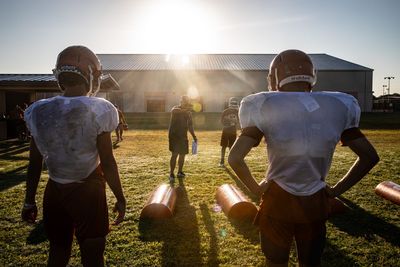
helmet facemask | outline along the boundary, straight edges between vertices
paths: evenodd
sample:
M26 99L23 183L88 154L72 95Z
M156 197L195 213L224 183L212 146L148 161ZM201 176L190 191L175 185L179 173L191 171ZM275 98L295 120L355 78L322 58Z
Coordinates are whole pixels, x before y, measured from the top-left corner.
M93 74L92 66L88 65L89 71L89 87L88 96L96 96L98 92L100 89L101 82L101 78L102 74L98 75L97 80L94 86L94 82L95 77ZM95 85L95 89L94 87Z

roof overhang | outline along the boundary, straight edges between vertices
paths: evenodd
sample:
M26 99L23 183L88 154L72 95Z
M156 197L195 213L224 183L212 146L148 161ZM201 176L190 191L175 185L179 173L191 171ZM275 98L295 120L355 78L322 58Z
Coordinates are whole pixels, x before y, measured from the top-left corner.
M29 74L29 77L27 74L9 75L10 74L2 75L0 73L0 90L9 91L34 92L58 92L59 88L56 80L54 76L50 74ZM102 76L100 92L107 92L120 89L118 82L113 78L111 74L106 74ZM9 78L6 77L9 76Z

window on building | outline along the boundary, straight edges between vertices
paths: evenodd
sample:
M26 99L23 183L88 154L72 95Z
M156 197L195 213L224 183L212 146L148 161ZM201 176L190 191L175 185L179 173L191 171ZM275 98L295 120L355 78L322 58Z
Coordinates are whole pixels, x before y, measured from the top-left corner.
M156 100L148 99L147 102L147 112L165 112L165 100Z

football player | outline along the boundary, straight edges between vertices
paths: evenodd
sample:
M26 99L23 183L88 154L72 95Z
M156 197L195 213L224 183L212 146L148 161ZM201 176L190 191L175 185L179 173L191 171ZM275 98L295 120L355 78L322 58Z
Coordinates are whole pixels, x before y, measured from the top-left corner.
M185 95L181 96L180 105L174 106L171 111L171 114L168 138L169 136L169 149L171 153L170 164L170 171L169 180L172 185L175 180L174 170L175 170L177 158L178 158L178 167L177 178L184 178L185 174L183 170L185 155L189 153L187 133L189 131L192 136L194 141L197 142L197 138L194 131L191 112L192 108L189 97Z
M49 177L43 199L43 222L50 244L48 266L67 266L70 256L74 233L79 243L81 254L81 261L84 266L104 266L105 238L109 231L108 209L106 200L105 183L109 185L117 200L113 210L119 213L114 223L118 224L124 219L126 203L119 176L118 169L112 150L111 133L118 125L118 114L116 108L108 101L101 98L93 97L100 87L102 71L100 61L92 51L83 46L70 46L63 50L58 56L54 73L63 95L37 101L30 106L25 112L25 120L32 136L31 140L27 183L25 200L22 211L22 219L31 223L36 220L37 212L35 197L41 173L43 159L48 167Z
M117 105L113 105L116 107L118 113L119 123L116 129L115 128L115 133L117 138L116 143L117 143L123 140L123 132L128 126L125 118L123 113L119 108Z
M233 169L238 176L254 194L262 196L262 202L256 219L260 232L261 246L269 266L287 266L292 242L295 238L300 266L319 266L326 239L326 223L328 212L328 197L337 197L344 193L365 176L380 159L374 148L359 129L360 109L356 99L350 95L338 92L310 92L316 81L316 71L309 56L300 50L286 50L277 55L271 63L268 76L270 92L263 92L247 96L242 100L239 115L242 133L231 149L228 160ZM328 173L336 145L339 141L350 148L358 157L354 164L341 180L333 186L326 185L325 179ZM264 136L266 144L269 164L266 179L257 184L244 159L251 149L259 144Z
M237 135L237 128L239 123L238 116L238 103L237 99L232 97L229 100L228 108L225 109L221 115L221 122L223 126L220 143L221 149L221 156L219 166L222 167L224 166L225 156L225 152L227 147L231 148L236 139Z

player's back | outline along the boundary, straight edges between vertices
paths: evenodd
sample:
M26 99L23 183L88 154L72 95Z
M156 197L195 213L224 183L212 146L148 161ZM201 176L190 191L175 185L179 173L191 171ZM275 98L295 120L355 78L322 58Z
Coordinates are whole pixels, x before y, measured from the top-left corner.
M344 130L358 125L359 109L358 105L353 97L342 93L320 92L313 93L297 92L276 92L272 93L262 93L251 96L242 103L244 109L250 104L249 117L245 116L245 112L241 110L241 119L248 120L264 133L270 165L268 172L268 178L276 181L287 191L300 195L306 195L316 192L324 186L324 181L329 169L335 148Z
M169 133L170 137L171 135L178 138L186 138L188 129L189 117L189 111L179 106L174 106L171 111L171 115L169 129Z
M117 122L117 112L111 103L103 99L83 96L77 97L68 97L58 96L53 98L42 100L35 103L26 111L25 116L26 121L37 146L44 158L50 173L50 177L61 182L65 179L76 178L85 178L98 164L97 137L101 132L115 129Z

